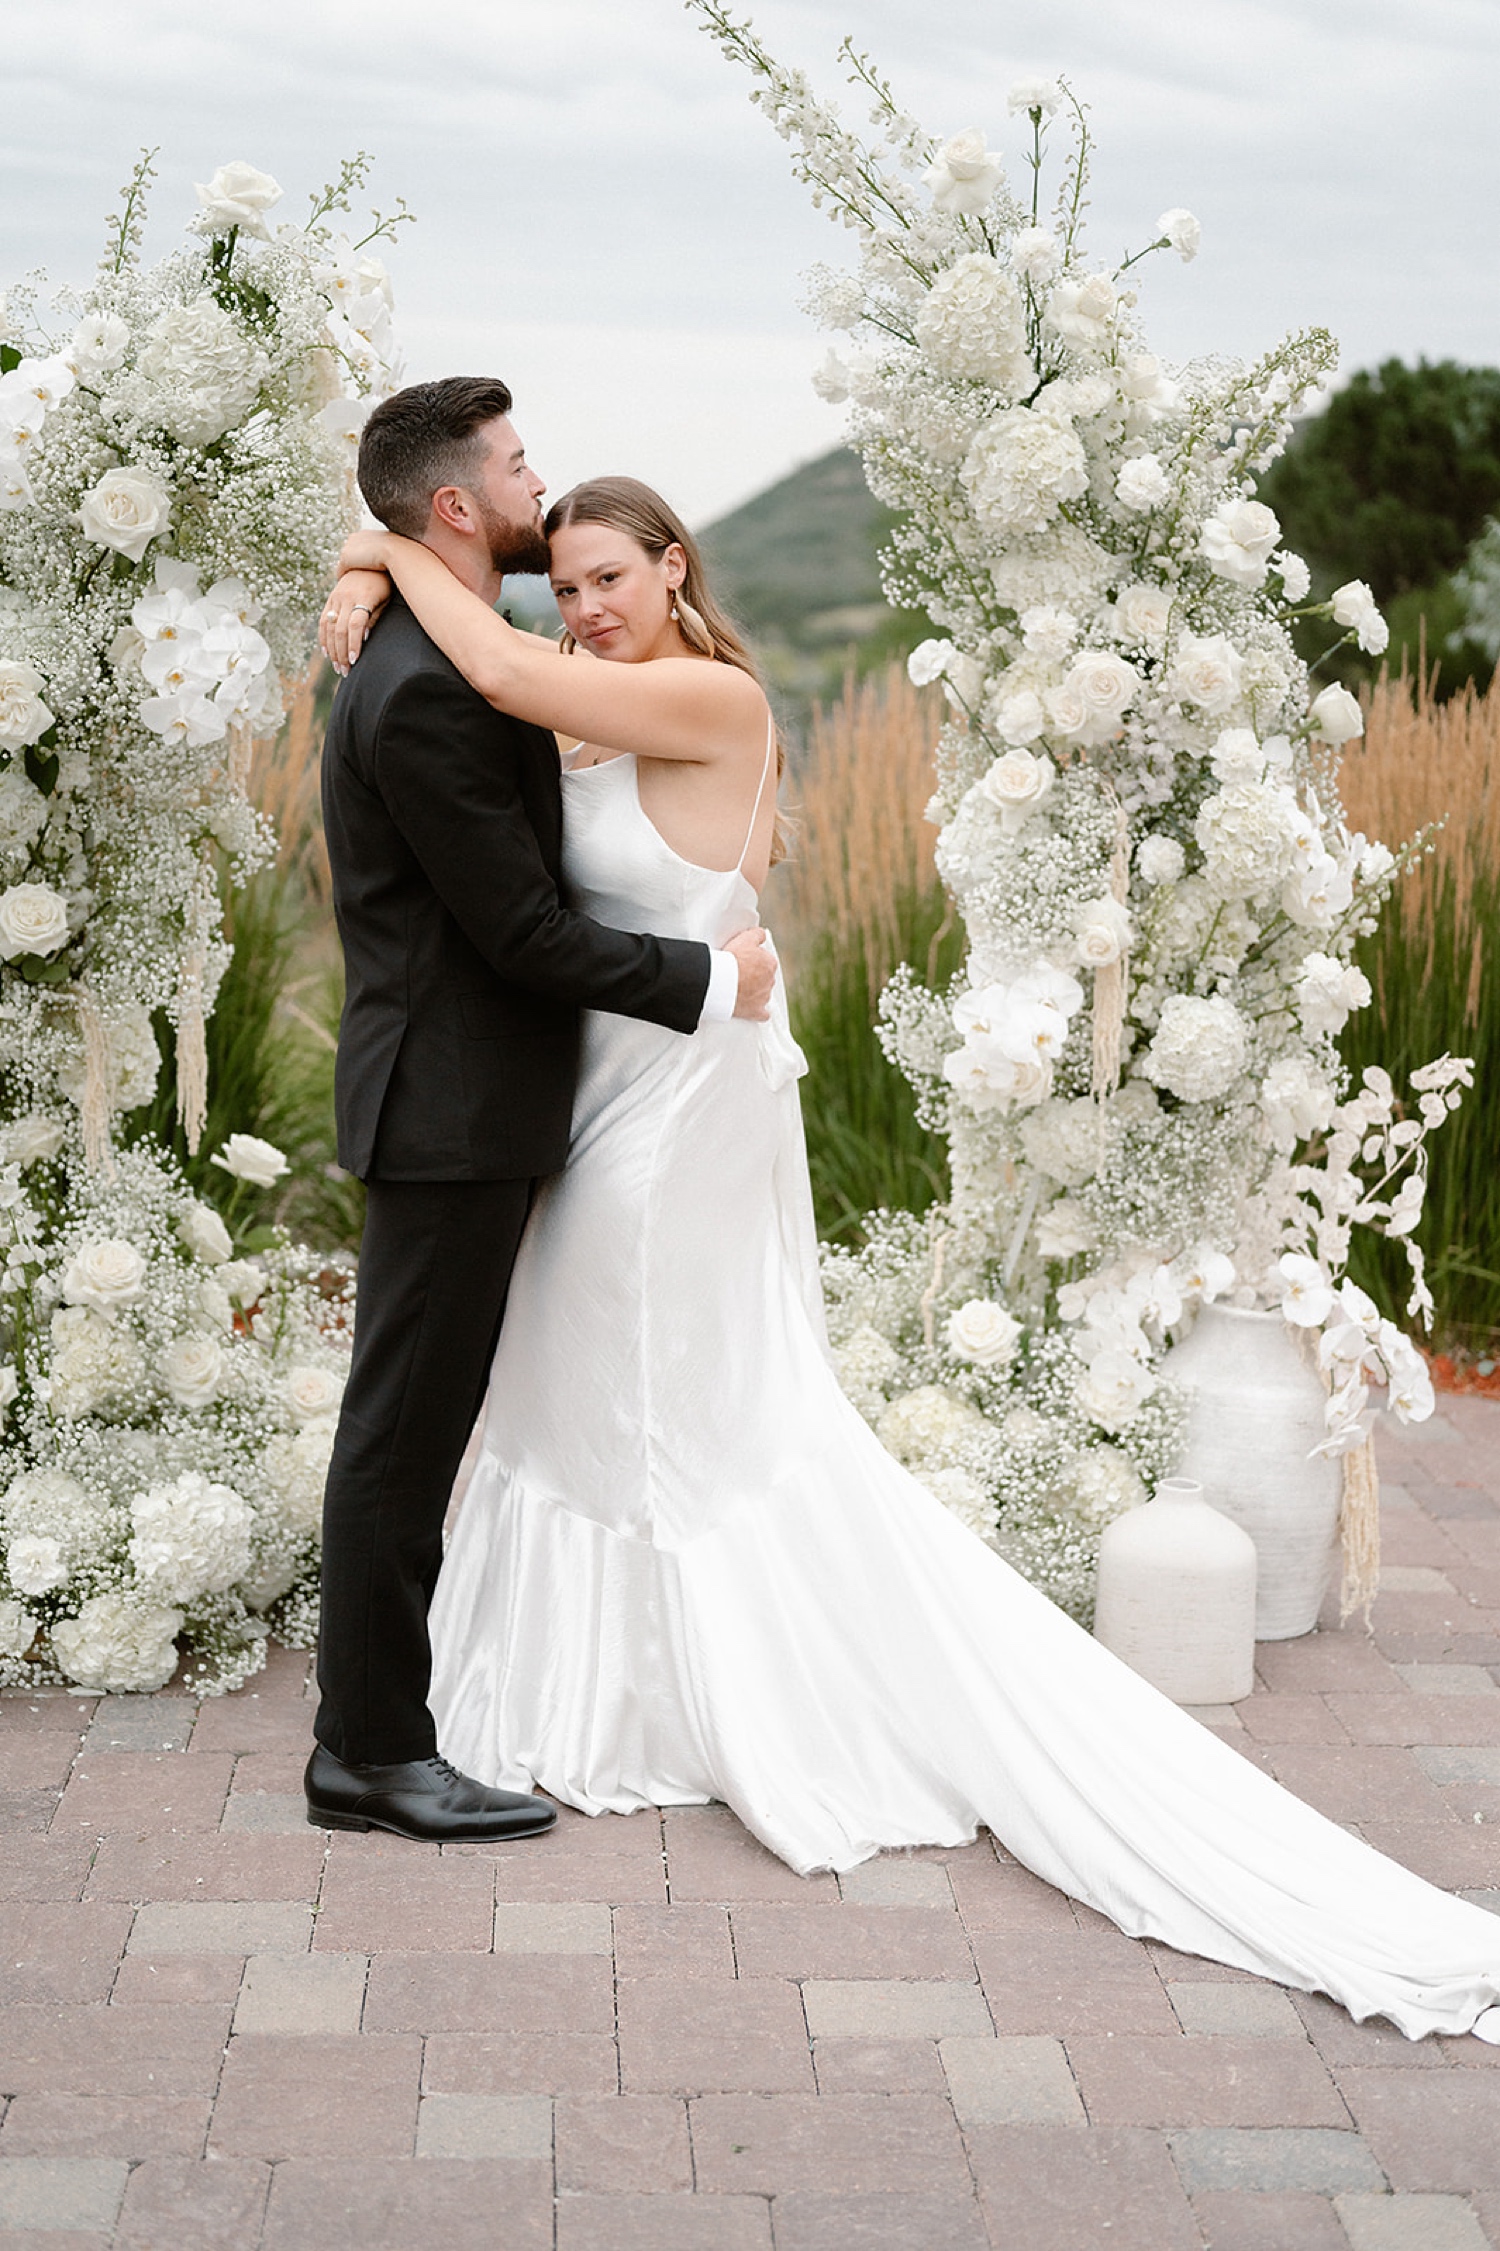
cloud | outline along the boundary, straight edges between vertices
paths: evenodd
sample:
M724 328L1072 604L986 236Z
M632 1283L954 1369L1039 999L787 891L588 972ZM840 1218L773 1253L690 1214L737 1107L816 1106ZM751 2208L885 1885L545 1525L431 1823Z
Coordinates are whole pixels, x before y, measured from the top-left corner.
M166 248L192 202L192 182L237 155L275 172L293 209L347 149L370 148L378 204L404 194L420 217L393 257L400 323L413 373L492 367L517 384L532 452L555 483L585 461L653 475L700 521L836 439L840 421L806 389L821 349L799 309L802 269L849 253L789 175L786 150L747 99L749 87L673 0L447 0L415 17L405 0L363 0L357 15L326 0L265 0L242 16L176 0L52 0L7 24L8 145L0 159L0 277L44 263L55 281L85 279L98 253L101 221L141 141L163 145L150 249ZM1089 236L1102 264L1139 242L1164 206L1187 203L1204 221L1204 250L1193 268L1156 260L1144 278L1146 323L1162 355L1256 351L1289 327L1319 321L1343 336L1347 367L1397 354L1493 358L1498 311L1488 174L1500 15L1488 0L1224 0L947 0L744 0L769 48L839 94L838 42L848 29L935 132L982 122L1020 170L1021 130L1004 119L1004 88L1023 71L1064 69L1093 107L1098 143ZM865 104L842 94L851 123Z

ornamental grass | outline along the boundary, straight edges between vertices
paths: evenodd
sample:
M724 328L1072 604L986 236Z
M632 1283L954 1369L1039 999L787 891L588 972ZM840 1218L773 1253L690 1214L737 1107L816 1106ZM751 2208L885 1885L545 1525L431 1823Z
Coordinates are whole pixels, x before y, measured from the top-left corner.
M1366 735L1344 757L1339 784L1351 825L1391 844L1430 830L1426 849L1395 892L1375 936L1364 940L1359 959L1374 988L1374 1004L1351 1018L1340 1045L1354 1071L1379 1062L1397 1078L1443 1050L1475 1059L1475 1088L1431 1145L1429 1195L1420 1229L1437 1306L1435 1341L1478 1355L1493 1350L1500 1324L1500 1171L1495 1152L1494 1102L1500 1079L1500 776L1500 678L1481 694L1472 685L1443 703L1436 700L1430 674L1382 680L1369 697ZM1357 1278L1391 1304L1404 1302L1404 1261L1396 1245L1367 1235Z
M900 663L860 681L850 677L832 709L816 708L797 782L793 855L777 877L768 910L788 966L792 1025L810 1063L803 1104L816 1215L824 1239L852 1245L863 1239L863 1215L878 1208L920 1211L947 1194L947 1146L917 1122L910 1085L883 1053L873 1027L879 991L899 962L910 961L934 983L943 983L960 961L963 939L933 864L935 832L924 817L933 787L932 746L943 714L939 697L913 688Z

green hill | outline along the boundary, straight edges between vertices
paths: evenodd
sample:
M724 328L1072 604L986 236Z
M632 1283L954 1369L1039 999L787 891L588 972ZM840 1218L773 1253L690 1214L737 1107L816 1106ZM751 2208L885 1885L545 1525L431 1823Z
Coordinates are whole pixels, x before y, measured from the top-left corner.
M842 447L800 468L699 534L716 590L746 630L795 719L815 698L834 695L849 664L862 671L890 656L902 654L931 629L918 614L890 611L881 592L877 556L896 518L869 494L856 454Z

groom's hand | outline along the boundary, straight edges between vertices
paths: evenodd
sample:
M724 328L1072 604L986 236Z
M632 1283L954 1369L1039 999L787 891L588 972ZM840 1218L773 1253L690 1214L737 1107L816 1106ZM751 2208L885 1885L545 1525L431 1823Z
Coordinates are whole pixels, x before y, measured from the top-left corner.
M725 949L734 956L738 964L739 982L734 1014L736 1018L763 1021L769 1017L769 1002L778 968L775 952L767 942L768 933L762 928L756 927L741 932L727 942Z

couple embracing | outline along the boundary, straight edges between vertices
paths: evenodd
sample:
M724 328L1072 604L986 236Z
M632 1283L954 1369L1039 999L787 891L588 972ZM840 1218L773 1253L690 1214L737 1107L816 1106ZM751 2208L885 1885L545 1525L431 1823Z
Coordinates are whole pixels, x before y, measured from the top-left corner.
M554 1798L592 1814L720 1799L795 1870L848 1869L881 1848L964 1844L985 1824L1019 1861L1125 1928L1390 2018L1405 2032L1500 2032L1500 1921L1429 1886L1300 1803L1148 1686L1028 1585L890 1457L839 1388L826 1351L793 1043L756 899L777 847L775 728L750 657L708 590L691 536L656 494L626 478L577 487L545 519L501 383L458 378L398 393L369 418L359 481L385 532L356 535L322 625L344 673L324 749L325 819L348 976L338 1075L340 1158L370 1186L353 1359L327 1487L318 1743L306 1773L310 1820L434 1841L524 1835L551 1825ZM495 610L506 571L547 569L567 629L561 649L513 628Z

